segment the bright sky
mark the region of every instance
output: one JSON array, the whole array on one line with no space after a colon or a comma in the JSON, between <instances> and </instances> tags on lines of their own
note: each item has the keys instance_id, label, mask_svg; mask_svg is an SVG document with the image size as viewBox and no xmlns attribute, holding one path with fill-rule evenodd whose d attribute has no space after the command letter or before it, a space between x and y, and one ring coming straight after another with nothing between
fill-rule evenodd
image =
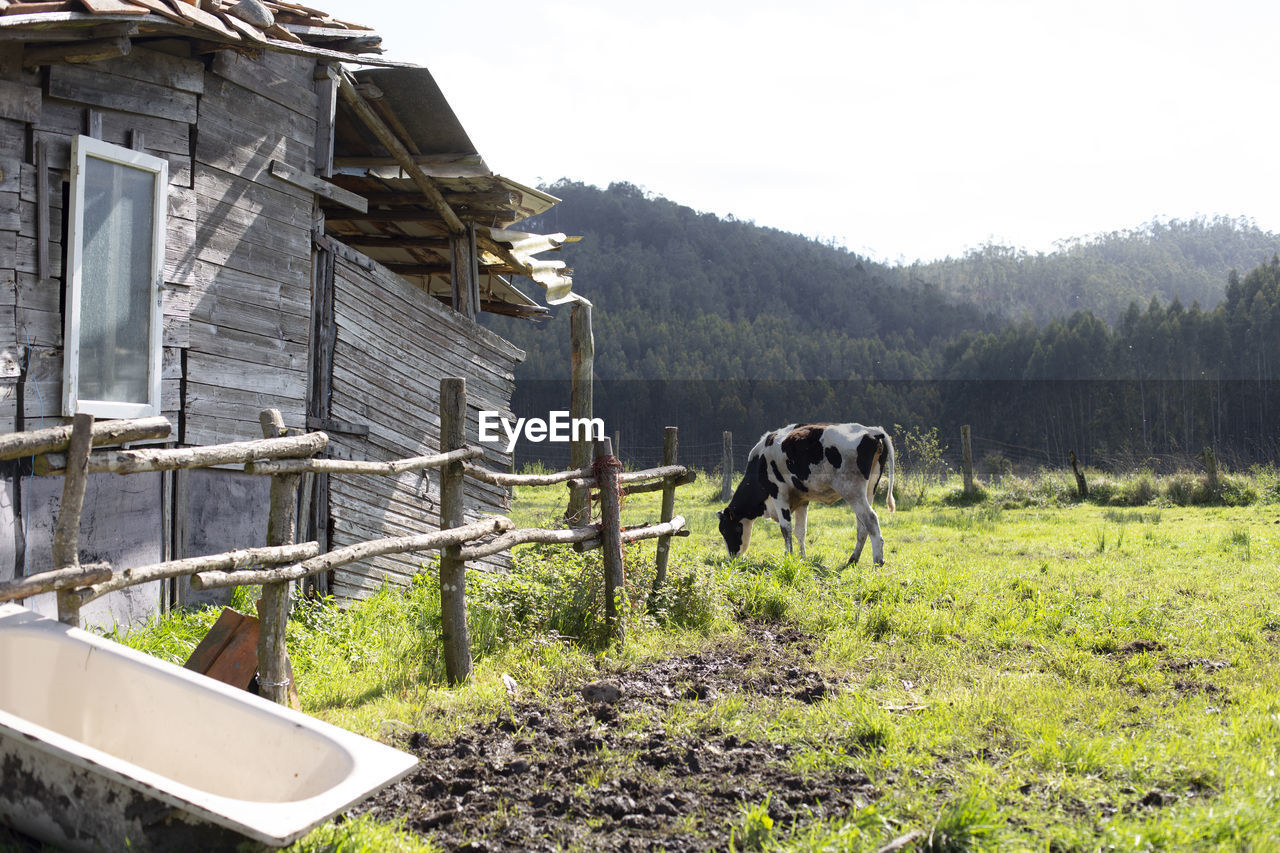
<instances>
[{"instance_id":1,"label":"bright sky","mask_svg":"<svg viewBox=\"0 0 1280 853\"><path fill-rule=\"evenodd\" d=\"M480 2L385 0L318 0L316 5L338 18L371 26L383 34L386 57L427 65L492 170L531 185L566 177L602 187L623 180L693 208L834 242L860 254L892 262L957 255L989 241L1035 250L1051 250L1056 240L1136 227L1155 218L1248 217L1267 230L1280 231L1280 50L1280 2L1238 0L935 0L695 0L616 3L605 0L487 0Z\"/></svg>"}]
</instances>

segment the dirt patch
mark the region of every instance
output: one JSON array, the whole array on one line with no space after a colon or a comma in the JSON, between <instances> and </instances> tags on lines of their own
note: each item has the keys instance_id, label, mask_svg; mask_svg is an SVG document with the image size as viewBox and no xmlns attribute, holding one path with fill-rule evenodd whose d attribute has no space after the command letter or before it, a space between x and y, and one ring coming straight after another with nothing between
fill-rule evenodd
<instances>
[{"instance_id":1,"label":"dirt patch","mask_svg":"<svg viewBox=\"0 0 1280 853\"><path fill-rule=\"evenodd\" d=\"M1184 659L1174 659L1163 662L1163 666L1170 671L1182 673L1195 670L1212 673L1226 668L1230 665L1228 661L1202 658L1188 658Z\"/></svg>"},{"instance_id":2,"label":"dirt patch","mask_svg":"<svg viewBox=\"0 0 1280 853\"><path fill-rule=\"evenodd\" d=\"M820 702L838 687L808 665L814 645L811 638L796 630L753 628L733 642L707 651L656 662L538 702L515 702L495 718L446 743L432 743L420 733L410 737L407 746L423 759L420 770L359 808L380 817L406 816L408 827L449 851L561 850L688 851L728 848L732 828L741 833L744 808L765 804L778 834L785 834L793 821L828 818L865 805L878 795L868 778L847 764L799 774L791 762L803 746L742 738L714 727L695 733L668 734L663 727L664 711L678 701L708 701L734 694L764 695L804 703Z\"/></svg>"},{"instance_id":3,"label":"dirt patch","mask_svg":"<svg viewBox=\"0 0 1280 853\"><path fill-rule=\"evenodd\" d=\"M1165 650L1164 644L1154 640L1137 640L1128 643L1116 650L1116 654L1126 657L1138 654L1156 652Z\"/></svg>"}]
</instances>

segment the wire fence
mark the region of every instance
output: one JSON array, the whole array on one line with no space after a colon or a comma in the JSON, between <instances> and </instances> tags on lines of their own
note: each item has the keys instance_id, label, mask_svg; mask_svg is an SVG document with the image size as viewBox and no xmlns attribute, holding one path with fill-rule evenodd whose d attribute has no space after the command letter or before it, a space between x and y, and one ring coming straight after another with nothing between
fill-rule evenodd
<instances>
[{"instance_id":1,"label":"wire fence","mask_svg":"<svg viewBox=\"0 0 1280 853\"><path fill-rule=\"evenodd\" d=\"M1038 446L1001 440L974 433L971 438L974 473L980 480L994 482L1013 476L1027 476L1043 470L1070 469L1069 455L1073 450L1087 468L1113 474L1146 471L1158 475L1203 468L1199 452L1155 452L1132 450L1103 452L1085 447L1065 447L1046 441ZM957 426L952 437L938 432L938 454L922 457L902 435L894 436L899 475L911 476L923 466L931 468L930 474L960 474L963 465L960 430ZM569 452L567 444L524 444L516 446L515 470L552 470L569 466ZM680 464L719 477L724 463L723 440L680 442L678 454ZM627 470L637 470L663 465L663 445L650 442L630 443L625 434L614 433L615 454ZM759 437L755 434L745 437L735 434L732 439L734 479L744 470L748 453ZM1267 463L1228 450L1215 452L1223 468L1241 470Z\"/></svg>"}]
</instances>

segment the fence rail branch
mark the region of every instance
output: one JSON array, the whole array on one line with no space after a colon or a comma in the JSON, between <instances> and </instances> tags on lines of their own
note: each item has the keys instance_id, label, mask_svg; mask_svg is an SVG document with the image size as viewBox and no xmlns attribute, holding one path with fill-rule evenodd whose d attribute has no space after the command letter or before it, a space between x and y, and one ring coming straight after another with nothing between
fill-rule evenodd
<instances>
[{"instance_id":1,"label":"fence rail branch","mask_svg":"<svg viewBox=\"0 0 1280 853\"><path fill-rule=\"evenodd\" d=\"M466 561L478 559L504 551L515 545L536 543L551 544L572 544L599 537L599 529L594 526L562 529L524 528L511 530L492 540L463 548L459 556Z\"/></svg>"},{"instance_id":2,"label":"fence rail branch","mask_svg":"<svg viewBox=\"0 0 1280 853\"><path fill-rule=\"evenodd\" d=\"M402 473L426 469L443 467L454 461L473 459L483 456L485 451L478 447L468 447L445 453L401 459L387 462L327 459L290 459L274 461L254 461L244 465L247 474L270 475L290 473L366 474L371 475L394 476Z\"/></svg>"},{"instance_id":3,"label":"fence rail branch","mask_svg":"<svg viewBox=\"0 0 1280 853\"><path fill-rule=\"evenodd\" d=\"M593 475L590 467L557 472L550 474L517 474L493 471L471 464L464 464L467 475L494 485L505 486L536 486L551 485L580 478L588 478ZM594 478L591 483L594 487Z\"/></svg>"},{"instance_id":4,"label":"fence rail branch","mask_svg":"<svg viewBox=\"0 0 1280 853\"><path fill-rule=\"evenodd\" d=\"M0 583L0 602L25 598L39 594L106 581L113 576L110 564L82 564L71 568L52 570L13 580Z\"/></svg>"},{"instance_id":5,"label":"fence rail branch","mask_svg":"<svg viewBox=\"0 0 1280 853\"><path fill-rule=\"evenodd\" d=\"M686 474L672 477L665 477L660 480L629 486L624 489L624 494L630 495L665 490L669 485L676 486L682 486L691 484L696 481L697 475L695 471L690 470Z\"/></svg>"},{"instance_id":6,"label":"fence rail branch","mask_svg":"<svg viewBox=\"0 0 1280 853\"><path fill-rule=\"evenodd\" d=\"M685 519L681 516L677 515L667 522L657 523L624 529L620 533L620 542L624 544L658 537L666 535L689 536L689 531L684 529ZM581 552L589 551L601 546L602 541L598 533L596 537L584 540L575 544L574 549Z\"/></svg>"},{"instance_id":7,"label":"fence rail branch","mask_svg":"<svg viewBox=\"0 0 1280 853\"><path fill-rule=\"evenodd\" d=\"M236 550L219 554L187 558L122 570L101 581L90 581L93 585L80 591L81 601L85 604L107 593L133 585L170 578L184 576L203 571L227 571L259 566L270 566L303 560L319 555L319 544L313 541L288 545L260 547Z\"/></svg>"},{"instance_id":8,"label":"fence rail branch","mask_svg":"<svg viewBox=\"0 0 1280 853\"><path fill-rule=\"evenodd\" d=\"M504 516L492 516L455 528L410 536L385 538L343 547L294 564L272 569L233 571L204 571L192 575L191 584L194 589L201 590L294 580L365 559L392 554L434 550L514 528L514 523Z\"/></svg>"},{"instance_id":9,"label":"fence rail branch","mask_svg":"<svg viewBox=\"0 0 1280 853\"><path fill-rule=\"evenodd\" d=\"M72 424L48 428L7 434L0 437L0 461L67 450L72 430ZM127 443L133 441L160 439L170 436L172 427L165 417L153 417L138 419L105 421L93 424L91 444L95 446Z\"/></svg>"},{"instance_id":10,"label":"fence rail branch","mask_svg":"<svg viewBox=\"0 0 1280 853\"><path fill-rule=\"evenodd\" d=\"M106 473L127 474L246 463L266 458L289 458L314 455L325 449L329 439L323 431L296 436L289 436L207 446L170 449L145 449L122 451L98 451L89 456L89 473ZM63 454L47 454L37 458L34 468L36 474L46 476L63 474L67 465Z\"/></svg>"},{"instance_id":11,"label":"fence rail branch","mask_svg":"<svg viewBox=\"0 0 1280 853\"><path fill-rule=\"evenodd\" d=\"M650 480L684 476L690 473L688 468L682 465L669 465L639 471L619 473L617 480L620 484L635 483ZM569 489L596 488L595 478L587 476L569 480L567 484Z\"/></svg>"}]
</instances>

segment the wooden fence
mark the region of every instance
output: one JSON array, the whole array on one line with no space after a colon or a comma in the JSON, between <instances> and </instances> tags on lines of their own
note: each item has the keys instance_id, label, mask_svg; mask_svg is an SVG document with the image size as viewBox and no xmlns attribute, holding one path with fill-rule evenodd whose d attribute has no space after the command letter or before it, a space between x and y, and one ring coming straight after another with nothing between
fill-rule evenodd
<instances>
[{"instance_id":1,"label":"wooden fence","mask_svg":"<svg viewBox=\"0 0 1280 853\"><path fill-rule=\"evenodd\" d=\"M625 642L625 623L619 610L625 586L624 543L658 538L656 587L664 583L671 536L687 535L683 517L674 513L674 489L693 481L694 472L676 463L676 428L668 428L663 467L624 473L607 438L597 443L593 465L551 474L523 475L485 469L473 463L484 451L465 443L466 393L464 379L448 378L441 380L441 453L386 462L319 459L329 440L323 432L288 435L278 410L262 411L263 440L187 448L93 449L169 437L171 426L164 417L94 423L92 415L76 415L71 425L0 436L0 460L34 456L35 474L64 476L64 487L53 539L54 569L0 584L0 603L56 590L59 620L79 626L81 606L108 592L156 580L188 576L194 589L262 584L258 656L260 694L281 704L287 703L289 670L285 648L290 582L383 554L438 551L446 677L455 685L470 678L471 662L465 595L466 563L529 542L572 544L578 550L603 549L607 628L616 642ZM246 473L272 477L267 542L260 547L129 568L79 563L79 528L88 473L128 474L240 464ZM296 542L299 480L304 473L386 475L441 468L440 531L367 541L321 553L318 542ZM562 529L518 528L508 517L494 515L464 524L463 481L466 476L503 486L543 486L563 483L589 508L592 490L599 490L600 522ZM663 490L661 521L624 531L619 520L622 494Z\"/></svg>"}]
</instances>

